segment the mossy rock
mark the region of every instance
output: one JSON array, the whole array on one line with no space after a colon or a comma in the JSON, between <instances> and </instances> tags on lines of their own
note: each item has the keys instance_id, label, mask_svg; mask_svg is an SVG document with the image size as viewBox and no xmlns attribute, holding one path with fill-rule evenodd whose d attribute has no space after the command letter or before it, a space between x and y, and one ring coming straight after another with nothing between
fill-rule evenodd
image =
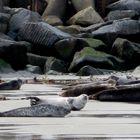
<instances>
[{"instance_id":1,"label":"mossy rock","mask_svg":"<svg viewBox=\"0 0 140 140\"><path fill-rule=\"evenodd\" d=\"M14 71L10 65L11 64L6 63L4 60L0 59L0 73L5 73L14 72Z\"/></svg>"},{"instance_id":2,"label":"mossy rock","mask_svg":"<svg viewBox=\"0 0 140 140\"><path fill-rule=\"evenodd\" d=\"M105 43L100 40L91 38L83 38L82 41L83 39L83 43L82 43L84 47L87 46L85 47L90 47L95 49L95 50L107 52L109 51L109 49L106 45Z\"/></svg>"},{"instance_id":3,"label":"mossy rock","mask_svg":"<svg viewBox=\"0 0 140 140\"><path fill-rule=\"evenodd\" d=\"M95 67L95 68L108 69L112 70L113 69L121 69L119 68L123 65L123 61L119 59L118 58L111 55L103 52L97 51L95 49L88 47L86 47L81 50L81 51L76 53L73 60L70 65L69 70L71 72L76 72L80 70L83 66L88 65Z\"/></svg>"}]
</instances>

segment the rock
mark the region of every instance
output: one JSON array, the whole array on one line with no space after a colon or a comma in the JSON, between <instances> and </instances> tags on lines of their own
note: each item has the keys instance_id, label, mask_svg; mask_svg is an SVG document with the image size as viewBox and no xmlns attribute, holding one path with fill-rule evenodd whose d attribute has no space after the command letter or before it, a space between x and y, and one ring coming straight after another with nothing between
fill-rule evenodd
<instances>
[{"instance_id":1,"label":"rock","mask_svg":"<svg viewBox=\"0 0 140 140\"><path fill-rule=\"evenodd\" d=\"M71 34L78 34L82 31L81 30L82 27L78 25L72 25L68 26L58 26L56 27L64 32Z\"/></svg>"},{"instance_id":2,"label":"rock","mask_svg":"<svg viewBox=\"0 0 140 140\"><path fill-rule=\"evenodd\" d=\"M102 41L90 38L71 38L67 39L64 39L57 42L54 46L56 52L60 58L61 59L69 61L71 61L75 53L75 52L79 51L85 47L91 47L97 50L107 50L107 47L106 46Z\"/></svg>"},{"instance_id":3,"label":"rock","mask_svg":"<svg viewBox=\"0 0 140 140\"><path fill-rule=\"evenodd\" d=\"M93 48L98 51L108 52L109 50L108 46L105 45L107 44L104 44L101 40L90 38L82 38L81 41L81 45L83 49L85 47L89 47Z\"/></svg>"},{"instance_id":4,"label":"rock","mask_svg":"<svg viewBox=\"0 0 140 140\"><path fill-rule=\"evenodd\" d=\"M140 1L138 0L120 0L114 3L109 5L107 8L112 11L117 10L132 10L137 11L140 15Z\"/></svg>"},{"instance_id":5,"label":"rock","mask_svg":"<svg viewBox=\"0 0 140 140\"><path fill-rule=\"evenodd\" d=\"M81 30L81 32L88 33L86 32L91 33L94 31L95 31L100 28L104 26L109 25L113 23L113 21L106 21L106 22L94 24L87 27L83 27Z\"/></svg>"},{"instance_id":6,"label":"rock","mask_svg":"<svg viewBox=\"0 0 140 140\"><path fill-rule=\"evenodd\" d=\"M47 16L55 16L61 19L65 18L64 17L65 12L66 8L66 2L68 1L64 0L49 0L48 3L48 4L42 16L43 19L46 19Z\"/></svg>"},{"instance_id":7,"label":"rock","mask_svg":"<svg viewBox=\"0 0 140 140\"><path fill-rule=\"evenodd\" d=\"M103 52L96 51L92 48L88 47L85 47L85 48L81 50L82 51L76 53L73 60L70 65L69 70L71 72L77 72L84 66L88 65L92 66L96 68L107 69L117 69L115 70L122 68L123 70L122 64L123 66L123 61L111 55L107 54Z\"/></svg>"},{"instance_id":8,"label":"rock","mask_svg":"<svg viewBox=\"0 0 140 140\"><path fill-rule=\"evenodd\" d=\"M94 7L89 7L85 9L80 11L72 17L67 21L68 25L77 24L77 25L88 26L93 24L100 23L104 22L102 18L100 16L93 8Z\"/></svg>"},{"instance_id":9,"label":"rock","mask_svg":"<svg viewBox=\"0 0 140 140\"><path fill-rule=\"evenodd\" d=\"M110 74L114 71L108 70L95 68L91 66L87 65L83 67L78 71L76 75L80 76L84 76L95 75L101 75Z\"/></svg>"},{"instance_id":10,"label":"rock","mask_svg":"<svg viewBox=\"0 0 140 140\"><path fill-rule=\"evenodd\" d=\"M107 16L107 20L117 20L125 18L128 18L133 19L138 18L139 15L138 15L137 11L131 10L114 10L116 11L111 11Z\"/></svg>"},{"instance_id":11,"label":"rock","mask_svg":"<svg viewBox=\"0 0 140 140\"><path fill-rule=\"evenodd\" d=\"M41 17L38 13L30 11L31 10L24 9L20 9L19 11L12 16L10 21L9 24L9 30L8 35L14 39L17 37L17 34L20 28L22 28L24 25L24 23L29 22L34 22L41 21Z\"/></svg>"},{"instance_id":12,"label":"rock","mask_svg":"<svg viewBox=\"0 0 140 140\"><path fill-rule=\"evenodd\" d=\"M106 25L92 32L92 33L94 37L95 38L99 39L106 43L106 44L111 46L117 37L121 37L125 38L138 42L140 42L139 40L140 30L140 23L138 21L129 19L123 19L121 20L115 20L112 24L108 25Z\"/></svg>"},{"instance_id":13,"label":"rock","mask_svg":"<svg viewBox=\"0 0 140 140\"><path fill-rule=\"evenodd\" d=\"M72 0L72 3L77 11L80 11L90 6L93 6L91 7L95 8L94 0Z\"/></svg>"},{"instance_id":14,"label":"rock","mask_svg":"<svg viewBox=\"0 0 140 140\"><path fill-rule=\"evenodd\" d=\"M127 62L128 68L133 68L140 64L139 60L140 58L140 44L129 41L125 39L119 38L117 38L114 43L112 49L112 54L124 60L125 60L126 64Z\"/></svg>"},{"instance_id":15,"label":"rock","mask_svg":"<svg viewBox=\"0 0 140 140\"><path fill-rule=\"evenodd\" d=\"M47 57L34 54L30 53L27 53L27 59L28 63L32 65L41 67L42 71L44 68L44 66L47 60Z\"/></svg>"},{"instance_id":16,"label":"rock","mask_svg":"<svg viewBox=\"0 0 140 140\"><path fill-rule=\"evenodd\" d=\"M6 63L4 60L0 59L0 73L8 73L15 72L10 65L11 64Z\"/></svg>"},{"instance_id":17,"label":"rock","mask_svg":"<svg viewBox=\"0 0 140 140\"><path fill-rule=\"evenodd\" d=\"M46 23L42 22L28 22L30 23L25 23L24 27L20 30L18 35L21 40L25 40L30 42L38 47L44 47L44 52L45 50L45 49L50 48L54 45L54 43L62 39L72 37L69 34L65 33L54 27Z\"/></svg>"},{"instance_id":18,"label":"rock","mask_svg":"<svg viewBox=\"0 0 140 140\"><path fill-rule=\"evenodd\" d=\"M26 71L37 74L43 74L41 68L39 66L35 66L27 64L29 65L25 66L27 67L26 70Z\"/></svg>"},{"instance_id":19,"label":"rock","mask_svg":"<svg viewBox=\"0 0 140 140\"><path fill-rule=\"evenodd\" d=\"M18 8L22 7L23 8L28 8L29 4L29 0L23 0L25 1L21 0L12 0L14 1L9 1L9 3L10 7L15 8L15 7Z\"/></svg>"},{"instance_id":20,"label":"rock","mask_svg":"<svg viewBox=\"0 0 140 140\"><path fill-rule=\"evenodd\" d=\"M55 43L54 47L57 54L59 58L64 60L71 61L72 57L73 59L74 54L78 49L79 47L80 50L83 49L76 44L80 44L78 43L79 39L75 38L66 38L68 39L64 39L59 41Z\"/></svg>"},{"instance_id":21,"label":"rock","mask_svg":"<svg viewBox=\"0 0 140 140\"><path fill-rule=\"evenodd\" d=\"M0 33L0 38L2 39L13 40L12 38L7 35L3 33Z\"/></svg>"},{"instance_id":22,"label":"rock","mask_svg":"<svg viewBox=\"0 0 140 140\"><path fill-rule=\"evenodd\" d=\"M66 63L64 61L57 59L53 57L48 57L48 58L45 65L44 69L44 73L46 73L51 70L55 70L54 71L66 73L67 72Z\"/></svg>"},{"instance_id":23,"label":"rock","mask_svg":"<svg viewBox=\"0 0 140 140\"><path fill-rule=\"evenodd\" d=\"M42 19L44 20L44 21L49 24L53 26L56 26L63 25L63 23L61 19L56 16L48 16Z\"/></svg>"},{"instance_id":24,"label":"rock","mask_svg":"<svg viewBox=\"0 0 140 140\"><path fill-rule=\"evenodd\" d=\"M7 62L15 69L21 69L25 68L25 67L27 63L27 56L26 54L27 52L27 48L26 44L25 46L23 42L18 42L4 39L0 39L0 58L1 58Z\"/></svg>"},{"instance_id":25,"label":"rock","mask_svg":"<svg viewBox=\"0 0 140 140\"><path fill-rule=\"evenodd\" d=\"M133 75L137 77L139 77L140 75L140 66L138 66L133 70L132 75Z\"/></svg>"},{"instance_id":26,"label":"rock","mask_svg":"<svg viewBox=\"0 0 140 140\"><path fill-rule=\"evenodd\" d=\"M10 19L10 15L5 13L0 13L0 32L5 33L7 32L8 28L8 24Z\"/></svg>"}]
</instances>

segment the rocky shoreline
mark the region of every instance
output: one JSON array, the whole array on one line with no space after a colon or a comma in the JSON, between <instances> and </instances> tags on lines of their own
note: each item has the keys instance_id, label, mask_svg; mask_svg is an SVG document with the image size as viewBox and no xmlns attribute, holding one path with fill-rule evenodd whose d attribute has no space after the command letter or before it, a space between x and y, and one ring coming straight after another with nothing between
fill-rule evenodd
<instances>
[{"instance_id":1,"label":"rocky shoreline","mask_svg":"<svg viewBox=\"0 0 140 140\"><path fill-rule=\"evenodd\" d=\"M102 0L100 4L91 0L82 1L81 5L81 0L73 1L75 0L70 1L62 0L58 2L58 0L53 1L47 1L38 4L37 10L32 3L23 4L14 6L19 8L10 8L10 3L3 3L3 7L1 8L0 19L0 73L13 73L22 70L35 74L48 74L73 73L80 76L107 74L111 73L114 71L125 71L132 70L140 65L139 58L140 60L140 42L139 38L140 34L140 0L122 0L115 2L116 1L109 2L103 5ZM43 12L39 11L41 9L45 8ZM102 6L102 10L98 9ZM69 11L66 10L69 6ZM32 11L29 9L32 8Z\"/></svg>"}]
</instances>

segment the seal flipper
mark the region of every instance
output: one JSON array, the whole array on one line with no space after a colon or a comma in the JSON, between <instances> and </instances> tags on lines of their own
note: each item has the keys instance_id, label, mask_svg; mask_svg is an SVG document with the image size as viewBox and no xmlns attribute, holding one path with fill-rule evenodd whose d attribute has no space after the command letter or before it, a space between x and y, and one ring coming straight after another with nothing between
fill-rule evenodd
<instances>
[{"instance_id":1,"label":"seal flipper","mask_svg":"<svg viewBox=\"0 0 140 140\"><path fill-rule=\"evenodd\" d=\"M30 104L31 106L36 105L37 105L40 100L38 97L28 97L25 99L30 99Z\"/></svg>"}]
</instances>

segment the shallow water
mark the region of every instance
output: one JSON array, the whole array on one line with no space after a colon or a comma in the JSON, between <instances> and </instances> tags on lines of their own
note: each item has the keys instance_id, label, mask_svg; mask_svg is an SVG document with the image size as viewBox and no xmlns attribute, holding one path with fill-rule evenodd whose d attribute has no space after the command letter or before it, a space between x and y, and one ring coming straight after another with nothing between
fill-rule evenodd
<instances>
[{"instance_id":1,"label":"shallow water","mask_svg":"<svg viewBox=\"0 0 140 140\"><path fill-rule=\"evenodd\" d=\"M0 117L0 139L11 140L23 140L21 139L28 140L66 140L64 139L71 140L94 140L92 139L99 140L116 140L127 139L131 140L140 139L140 107L139 103L134 104L134 103L105 102L93 101L88 101L87 105L83 110L79 111L72 111L70 114L63 118L56 117L52 118L51 117L41 118L31 117L33 118L25 117L21 118L13 117ZM54 97L54 98L58 97L57 93L61 92L61 88L65 85L55 84L24 84L20 90L12 91L0 91L0 95L5 95L9 100L4 101L0 101L0 112L5 111L19 107L29 106L29 100L20 100L28 96L39 96L45 98Z\"/></svg>"}]
</instances>

